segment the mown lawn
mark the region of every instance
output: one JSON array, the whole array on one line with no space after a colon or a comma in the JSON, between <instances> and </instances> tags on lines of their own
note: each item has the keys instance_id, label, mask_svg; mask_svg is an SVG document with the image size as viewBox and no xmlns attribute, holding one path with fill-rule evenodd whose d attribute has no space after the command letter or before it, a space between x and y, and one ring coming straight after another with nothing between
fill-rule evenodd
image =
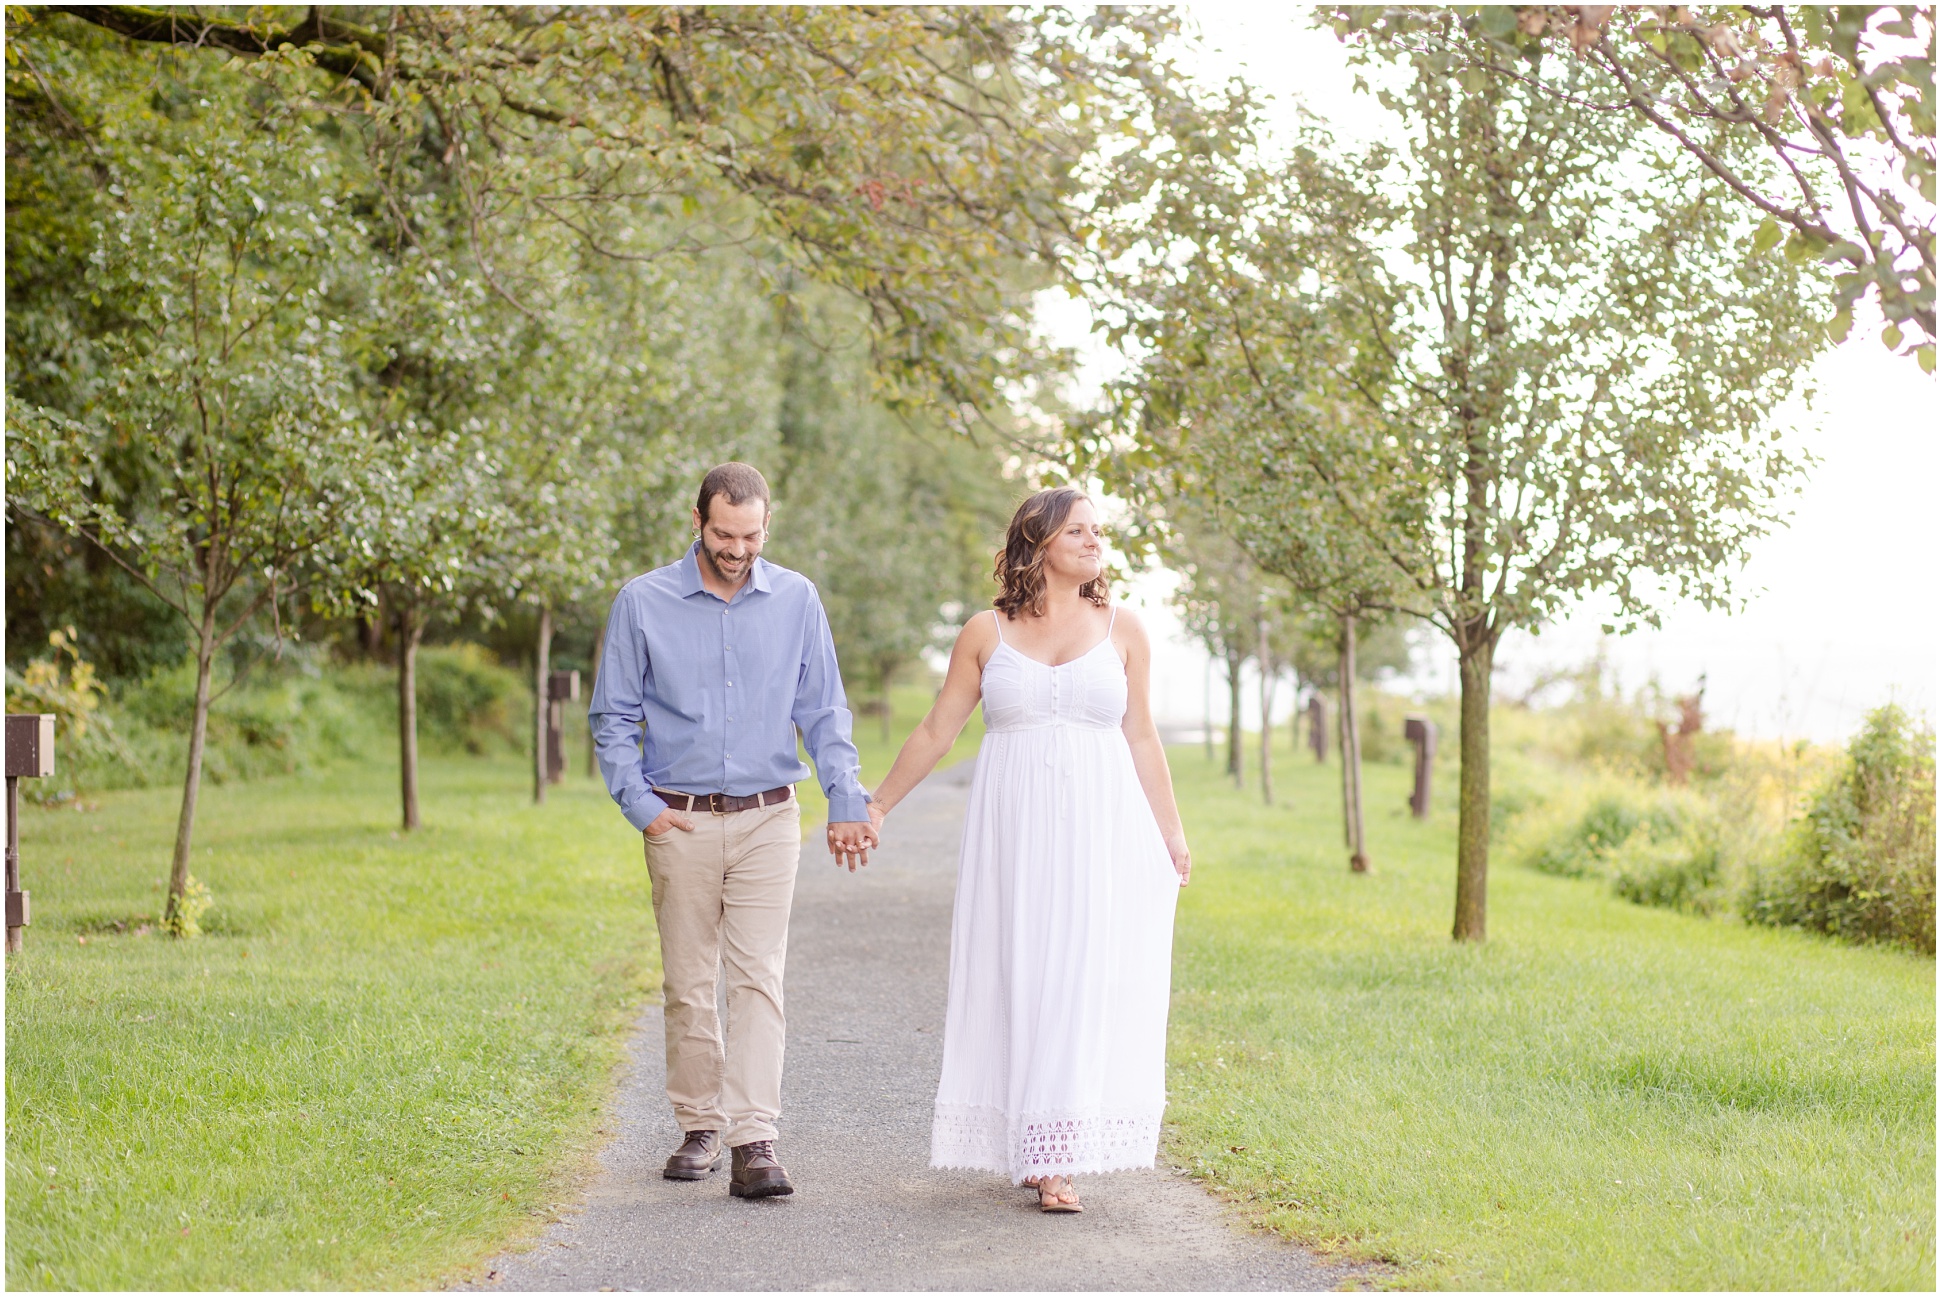
<instances>
[{"instance_id":1,"label":"mown lawn","mask_svg":"<svg viewBox=\"0 0 1941 1297\"><path fill-rule=\"evenodd\" d=\"M1350 876L1341 844L1338 771L1283 752L1276 782L1290 807L1234 791L1195 749L1172 753L1197 864L1180 912L1171 1039L1170 1151L1182 1164L1289 1236L1395 1262L1397 1285L1532 1289L1931 1289L1935 1286L1934 965L1930 959L1634 907L1597 885L1499 866L1490 879L1490 942L1463 948L1451 943L1454 810L1449 786L1426 824L1406 817L1406 771L1371 766L1367 792L1375 874Z\"/></svg>"},{"instance_id":2,"label":"mown lawn","mask_svg":"<svg viewBox=\"0 0 1941 1297\"><path fill-rule=\"evenodd\" d=\"M658 984L658 957L639 839L579 765L579 741L569 734L572 772L534 807L517 759L438 758L424 762L424 827L407 838L396 833L395 761L205 789L194 868L216 897L202 938L181 943L138 929L159 911L177 795L167 788L98 795L90 812L25 810L22 875L35 903L25 949L6 963L7 1282L10 1289L389 1288L428 1284L536 1227L585 1164L627 1024ZM869 778L880 778L893 754L873 719L858 722ZM930 691L911 688L897 697L896 733L912 727ZM805 795L805 824L822 818L820 795Z\"/></svg>"}]
</instances>

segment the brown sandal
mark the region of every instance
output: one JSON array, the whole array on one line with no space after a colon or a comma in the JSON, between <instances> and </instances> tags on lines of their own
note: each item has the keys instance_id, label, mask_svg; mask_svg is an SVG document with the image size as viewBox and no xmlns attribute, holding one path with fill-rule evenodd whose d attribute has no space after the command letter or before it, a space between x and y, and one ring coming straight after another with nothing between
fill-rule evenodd
<instances>
[{"instance_id":1,"label":"brown sandal","mask_svg":"<svg viewBox=\"0 0 1941 1297\"><path fill-rule=\"evenodd\" d=\"M1085 1209L1076 1199L1075 1188L1068 1177L1054 1175L1043 1177L1037 1184L1040 1200L1040 1211L1046 1213L1080 1213ZM1070 1193L1074 1200L1070 1202L1060 1201L1060 1194Z\"/></svg>"}]
</instances>

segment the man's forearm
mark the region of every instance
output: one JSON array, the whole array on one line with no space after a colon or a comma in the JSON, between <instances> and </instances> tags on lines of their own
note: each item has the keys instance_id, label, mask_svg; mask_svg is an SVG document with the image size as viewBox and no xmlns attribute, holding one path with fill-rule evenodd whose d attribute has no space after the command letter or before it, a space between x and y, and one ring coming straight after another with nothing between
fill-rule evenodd
<instances>
[{"instance_id":1,"label":"man's forearm","mask_svg":"<svg viewBox=\"0 0 1941 1297\"><path fill-rule=\"evenodd\" d=\"M665 801L654 794L646 778L639 721L621 714L593 713L588 716L594 733L596 756L610 795L631 825L643 830L667 808Z\"/></svg>"}]
</instances>

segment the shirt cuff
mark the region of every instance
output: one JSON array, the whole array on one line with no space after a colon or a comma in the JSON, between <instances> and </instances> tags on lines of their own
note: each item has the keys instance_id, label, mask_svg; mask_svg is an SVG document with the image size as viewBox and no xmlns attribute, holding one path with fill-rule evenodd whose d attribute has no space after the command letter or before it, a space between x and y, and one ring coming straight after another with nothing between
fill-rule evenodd
<instances>
[{"instance_id":1,"label":"shirt cuff","mask_svg":"<svg viewBox=\"0 0 1941 1297\"><path fill-rule=\"evenodd\" d=\"M866 793L856 792L829 796L828 805L828 819L830 823L849 822L865 822L869 819L867 808L870 799Z\"/></svg>"},{"instance_id":2,"label":"shirt cuff","mask_svg":"<svg viewBox=\"0 0 1941 1297\"><path fill-rule=\"evenodd\" d=\"M627 821L637 829L643 831L668 808L668 804L650 790L644 790L630 804L622 808Z\"/></svg>"}]
</instances>

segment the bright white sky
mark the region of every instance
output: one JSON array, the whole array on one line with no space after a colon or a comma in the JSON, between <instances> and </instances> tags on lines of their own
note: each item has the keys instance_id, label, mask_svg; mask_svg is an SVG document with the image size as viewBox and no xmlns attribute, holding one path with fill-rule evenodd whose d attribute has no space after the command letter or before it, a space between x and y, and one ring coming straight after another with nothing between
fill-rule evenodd
<instances>
[{"instance_id":1,"label":"bright white sky","mask_svg":"<svg viewBox=\"0 0 1941 1297\"><path fill-rule=\"evenodd\" d=\"M1760 543L1737 585L1749 605L1732 617L1689 606L1672 608L1660 629L1609 640L1605 654L1627 692L1654 678L1669 692L1685 692L1705 675L1708 723L1752 736L1840 741L1852 734L1867 709L1892 699L1935 716L1941 649L1936 514L1941 508L1941 424L1935 381L1857 336L1815 366L1818 409L1783 411L1778 421L1795 443L1820 457L1789 527ZM1281 4L1207 4L1188 5L1206 43L1193 60L1199 76L1221 80L1238 74L1281 100L1285 120L1297 93L1347 143L1369 140L1381 127L1381 111L1355 95L1342 50L1332 33L1307 27L1304 8ZM1172 575L1155 572L1123 592L1163 640L1155 674L1155 709L1163 721L1182 727L1200 723L1210 682L1217 697L1224 686L1164 606ZM1597 653L1603 610L1589 605L1535 636L1508 637L1499 652L1498 688L1514 690L1542 669L1583 663ZM1083 310L1060 295L1044 301L1046 326L1062 341L1083 346L1082 387L1094 387L1118 360L1090 339ZM1455 682L1453 653L1438 636L1424 642L1416 672L1400 687L1423 694L1451 692ZM1256 689L1248 683L1249 724L1257 724ZM1283 687L1277 720L1292 703Z\"/></svg>"}]
</instances>

